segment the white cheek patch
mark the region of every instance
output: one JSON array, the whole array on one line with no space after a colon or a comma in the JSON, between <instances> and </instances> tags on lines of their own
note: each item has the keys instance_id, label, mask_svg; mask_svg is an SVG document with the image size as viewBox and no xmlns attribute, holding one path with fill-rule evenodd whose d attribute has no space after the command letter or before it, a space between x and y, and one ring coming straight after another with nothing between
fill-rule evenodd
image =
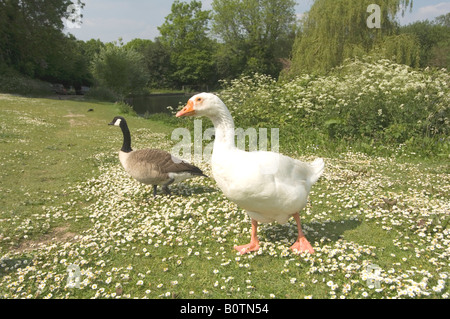
<instances>
[{"instance_id":1,"label":"white cheek patch","mask_svg":"<svg viewBox=\"0 0 450 319\"><path fill-rule=\"evenodd\" d=\"M114 126L120 126L122 120L121 119L117 119L114 124Z\"/></svg>"}]
</instances>

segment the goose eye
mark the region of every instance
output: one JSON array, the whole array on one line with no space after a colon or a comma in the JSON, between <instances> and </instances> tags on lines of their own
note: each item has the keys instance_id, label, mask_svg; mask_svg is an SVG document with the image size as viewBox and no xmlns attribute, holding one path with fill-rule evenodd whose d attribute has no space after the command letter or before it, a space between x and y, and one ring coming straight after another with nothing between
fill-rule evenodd
<instances>
[{"instance_id":1,"label":"goose eye","mask_svg":"<svg viewBox=\"0 0 450 319\"><path fill-rule=\"evenodd\" d=\"M200 98L199 96L196 100L197 102L201 102L202 100L201 96Z\"/></svg>"}]
</instances>

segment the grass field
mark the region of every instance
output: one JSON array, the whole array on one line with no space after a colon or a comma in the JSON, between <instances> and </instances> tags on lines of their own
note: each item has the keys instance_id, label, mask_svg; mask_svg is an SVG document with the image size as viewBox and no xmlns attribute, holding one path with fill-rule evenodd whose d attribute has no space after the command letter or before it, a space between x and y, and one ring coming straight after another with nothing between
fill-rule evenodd
<instances>
[{"instance_id":1,"label":"grass field","mask_svg":"<svg viewBox=\"0 0 450 319\"><path fill-rule=\"evenodd\" d=\"M120 130L107 125L119 111L115 104L51 99L35 99L0 94L0 298L315 298L449 298L450 254L450 180L448 160L423 160L371 157L353 152L326 157L326 172L313 188L307 208L301 214L305 232L315 250L315 254L293 255L288 248L296 240L296 225L292 219L287 225L269 224L260 227L261 250L241 257L233 249L234 245L249 242L251 222L245 213L224 197L212 179L198 178L171 187L173 196L159 195L153 199L151 188L137 183L125 174L116 156L123 140ZM135 148L156 147L170 151L173 143L170 139L172 128L156 122L127 115ZM80 268L80 288L68 288L68 269L72 264ZM210 175L209 164L200 162L200 167ZM370 270L372 265L379 265L377 276ZM304 154L300 159L311 160L314 156Z\"/></svg>"}]
</instances>

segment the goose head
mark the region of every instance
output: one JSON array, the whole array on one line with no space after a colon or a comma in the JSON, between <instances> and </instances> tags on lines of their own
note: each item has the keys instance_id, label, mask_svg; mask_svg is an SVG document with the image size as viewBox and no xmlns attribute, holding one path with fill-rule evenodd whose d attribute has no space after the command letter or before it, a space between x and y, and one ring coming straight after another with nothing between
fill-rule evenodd
<instances>
[{"instance_id":1,"label":"goose head","mask_svg":"<svg viewBox=\"0 0 450 319\"><path fill-rule=\"evenodd\" d=\"M119 116L117 116L107 125L122 127L124 125L126 125L126 121L123 117Z\"/></svg>"},{"instance_id":2,"label":"goose head","mask_svg":"<svg viewBox=\"0 0 450 319\"><path fill-rule=\"evenodd\" d=\"M190 98L186 106L180 111L176 115L176 117L191 116L205 116L211 118L215 117L216 115L224 112L228 113L228 110L223 102L215 95L211 93L200 93Z\"/></svg>"}]
</instances>

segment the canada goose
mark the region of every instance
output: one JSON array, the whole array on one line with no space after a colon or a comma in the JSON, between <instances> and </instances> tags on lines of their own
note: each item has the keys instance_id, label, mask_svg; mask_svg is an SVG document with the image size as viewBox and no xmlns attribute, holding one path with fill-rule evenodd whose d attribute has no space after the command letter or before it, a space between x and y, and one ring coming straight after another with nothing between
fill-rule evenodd
<instances>
[{"instance_id":1,"label":"canada goose","mask_svg":"<svg viewBox=\"0 0 450 319\"><path fill-rule=\"evenodd\" d=\"M295 252L305 251L313 254L314 250L306 238L302 230L299 213L307 204L307 198L312 186L322 174L324 169L324 161L320 157L310 164L273 152L247 152L236 148L234 121L227 107L216 95L208 93L202 93L191 98L185 108L176 114L177 117L188 116L205 116L210 118L214 124L216 137L211 158L211 164L213 175L219 187L228 198L247 211L252 220L251 240L249 244L233 247L241 254L259 250L259 240L257 236L258 222L265 223L275 221L285 224L292 215L297 223L298 235L297 241L290 248Z\"/></svg>"},{"instance_id":2,"label":"canada goose","mask_svg":"<svg viewBox=\"0 0 450 319\"><path fill-rule=\"evenodd\" d=\"M108 125L119 126L123 134L123 144L119 154L120 161L126 172L130 174L136 180L144 184L153 185L153 195L156 196L157 185L162 185L165 192L170 195L169 185L175 182L179 182L191 178L199 176L207 177L199 168L173 156L169 153L165 151L156 149L152 149L132 150L131 145L131 135L125 118L118 116Z\"/></svg>"}]
</instances>

